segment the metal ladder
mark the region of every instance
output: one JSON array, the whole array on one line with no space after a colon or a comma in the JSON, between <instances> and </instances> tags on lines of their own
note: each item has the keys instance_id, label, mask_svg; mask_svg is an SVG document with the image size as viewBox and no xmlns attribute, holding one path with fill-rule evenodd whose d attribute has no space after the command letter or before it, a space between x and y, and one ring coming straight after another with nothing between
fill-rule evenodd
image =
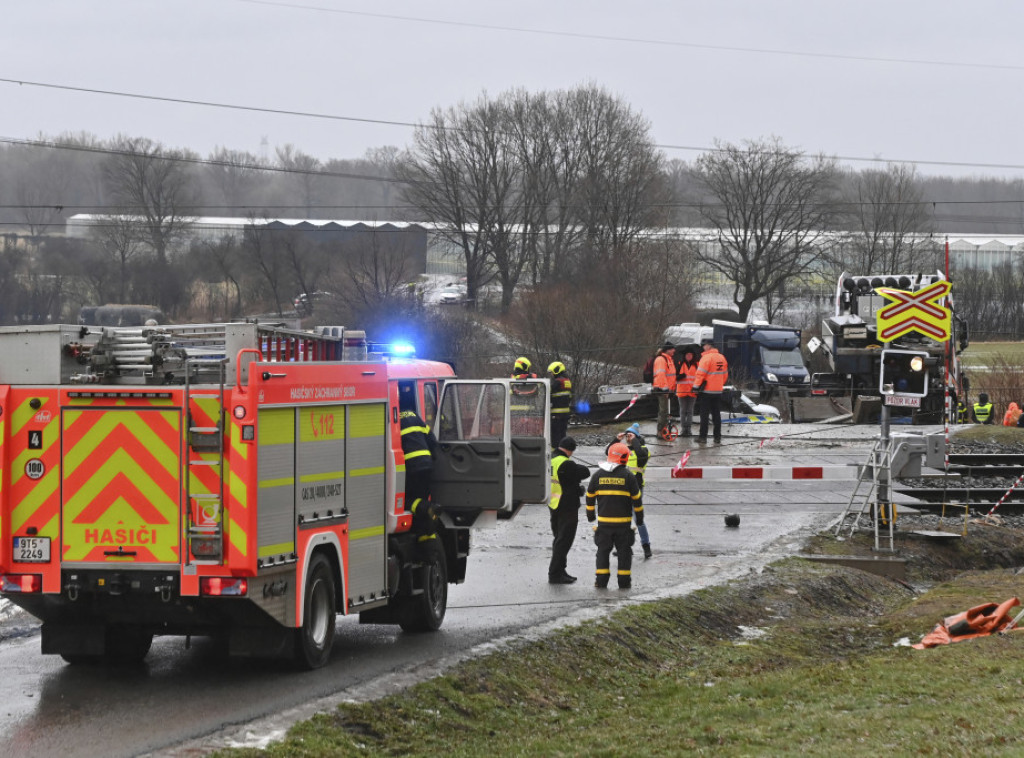
<instances>
[{"instance_id":1,"label":"metal ladder","mask_svg":"<svg viewBox=\"0 0 1024 758\"><path fill-rule=\"evenodd\" d=\"M895 552L894 533L896 511L891 494L891 460L893 444L891 439L879 438L874 444L866 462L861 468L855 488L851 495L846 508L835 527L835 536L840 539L851 538L858 529L872 528L874 536L874 547L876 551ZM855 512L853 507L864 484L869 486L861 497L859 510ZM862 521L866 518L870 520L868 528ZM887 546L882 544L887 541Z\"/></svg>"},{"instance_id":2,"label":"metal ladder","mask_svg":"<svg viewBox=\"0 0 1024 758\"><path fill-rule=\"evenodd\" d=\"M184 397L186 414L185 489L187 507L187 564L198 565L222 564L224 557L224 467L225 455L224 448L225 412L224 405L227 358L190 359L186 363ZM216 391L195 391L191 385L192 370L204 367L219 366L219 383ZM196 426L193 413L193 400L214 399L218 402L215 426ZM217 484L214 492L193 493L193 476L196 472L217 466ZM202 458L202 452L218 454L215 459ZM202 550L198 558L195 554L193 545Z\"/></svg>"}]
</instances>

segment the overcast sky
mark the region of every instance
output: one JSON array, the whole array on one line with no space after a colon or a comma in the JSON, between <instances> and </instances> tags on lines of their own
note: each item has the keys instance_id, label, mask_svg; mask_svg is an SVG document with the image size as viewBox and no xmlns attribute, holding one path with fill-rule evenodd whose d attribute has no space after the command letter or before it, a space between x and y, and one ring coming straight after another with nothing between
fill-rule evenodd
<instances>
[{"instance_id":1,"label":"overcast sky","mask_svg":"<svg viewBox=\"0 0 1024 758\"><path fill-rule=\"evenodd\" d=\"M502 3L479 0L350 0L6 0L0 32L0 140L21 140L85 130L105 140L121 132L208 155L218 145L273 157L274 148L288 143L321 159L361 157L368 148L409 144L412 127L366 121L416 123L432 110L520 86L532 91L563 89L591 81L615 93L650 121L655 141L672 157L690 161L717 139L733 143L775 134L791 147L853 159L917 160L923 173L1024 175L1022 140L1024 2L927 0L655 0L518 0ZM234 108L161 101L146 98L198 101Z\"/></svg>"}]
</instances>

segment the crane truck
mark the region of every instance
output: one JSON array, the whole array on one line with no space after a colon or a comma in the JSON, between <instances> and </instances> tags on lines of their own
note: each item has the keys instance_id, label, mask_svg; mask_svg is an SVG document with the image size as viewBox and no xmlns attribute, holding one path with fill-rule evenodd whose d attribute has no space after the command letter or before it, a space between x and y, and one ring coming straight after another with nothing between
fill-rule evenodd
<instances>
[{"instance_id":1,"label":"crane truck","mask_svg":"<svg viewBox=\"0 0 1024 758\"><path fill-rule=\"evenodd\" d=\"M943 274L887 274L853 275L845 272L838 278L834 301L834 313L823 320L821 338L809 341L808 350L825 355L830 371L812 374L811 393L815 395L841 395L879 397L883 348L926 352L925 367L928 377L927 393L919 407L911 412L913 420L929 423L941 423L945 407L946 359L949 351L949 390L964 398L969 388L958 356L969 344L967 324L954 312L952 294L946 296L946 306L952 311L950 340L936 340L914 330L890 341L881 340L878 329L876 313L891 302L876 292L879 286L913 292L946 279Z\"/></svg>"},{"instance_id":2,"label":"crane truck","mask_svg":"<svg viewBox=\"0 0 1024 758\"><path fill-rule=\"evenodd\" d=\"M445 617L449 585L466 577L472 530L514 516L524 503L546 502L550 495L547 380L458 380L448 364L373 354L362 331L328 326L313 333L251 323L130 327L59 325L0 328L0 562L0 595L41 620L41 650L72 663L139 661L148 654L154 635L212 636L224 640L227 655L293 658L303 669L323 666L332 654L336 616L358 614L361 623L395 624L408 631L437 630ZM400 440L400 393L412 391L418 411L438 437L432 495L440 524L430 533L417 533L405 494L405 461Z\"/></svg>"}]
</instances>

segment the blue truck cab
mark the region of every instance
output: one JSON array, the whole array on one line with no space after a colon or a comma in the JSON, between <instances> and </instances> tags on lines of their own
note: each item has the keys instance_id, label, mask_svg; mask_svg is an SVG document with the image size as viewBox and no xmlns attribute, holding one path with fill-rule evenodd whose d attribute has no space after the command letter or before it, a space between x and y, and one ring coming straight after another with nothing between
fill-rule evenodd
<instances>
[{"instance_id":1,"label":"blue truck cab","mask_svg":"<svg viewBox=\"0 0 1024 758\"><path fill-rule=\"evenodd\" d=\"M758 390L763 401L780 389L786 389L800 395L807 395L810 387L810 375L805 365L801 351L801 330L793 328L762 323L750 324L717 320L712 321L714 343L728 361L730 381L740 387Z\"/></svg>"}]
</instances>

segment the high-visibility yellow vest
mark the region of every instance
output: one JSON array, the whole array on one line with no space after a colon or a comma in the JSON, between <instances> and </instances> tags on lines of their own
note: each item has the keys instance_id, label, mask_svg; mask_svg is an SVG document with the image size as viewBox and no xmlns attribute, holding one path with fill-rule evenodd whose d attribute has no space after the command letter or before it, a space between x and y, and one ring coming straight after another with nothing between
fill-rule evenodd
<instances>
[{"instance_id":1,"label":"high-visibility yellow vest","mask_svg":"<svg viewBox=\"0 0 1024 758\"><path fill-rule=\"evenodd\" d=\"M567 456L560 454L552 457L551 470L551 496L549 502L549 508L553 510L557 509L562 491L558 478L558 471L562 464L569 460Z\"/></svg>"}]
</instances>

